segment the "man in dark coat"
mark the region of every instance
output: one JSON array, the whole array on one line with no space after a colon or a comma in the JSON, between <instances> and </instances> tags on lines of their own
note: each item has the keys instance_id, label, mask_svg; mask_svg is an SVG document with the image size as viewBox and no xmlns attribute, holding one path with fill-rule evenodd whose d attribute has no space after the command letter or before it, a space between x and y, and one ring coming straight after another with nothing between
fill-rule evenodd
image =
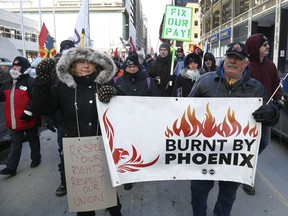
<instances>
[{"instance_id":1,"label":"man in dark coat","mask_svg":"<svg viewBox=\"0 0 288 216\"><path fill-rule=\"evenodd\" d=\"M266 36L260 33L256 34L252 34L246 41L246 45L249 49L250 71L251 76L260 82L264 85L270 98L273 94L275 90L276 91L273 97L273 103L281 109L282 105L281 97L282 95L280 87L277 91L276 90L280 83L280 79L275 64L270 60L267 57L269 53L269 42ZM262 132L264 136L262 138L260 142L259 154L268 146L271 138L271 127L263 127ZM243 185L244 191L249 195L255 195L255 188L248 185Z\"/></svg>"},{"instance_id":2,"label":"man in dark coat","mask_svg":"<svg viewBox=\"0 0 288 216\"><path fill-rule=\"evenodd\" d=\"M270 126L275 124L279 118L279 111L274 105L270 104L266 105L268 98L264 86L258 81L250 77L247 66L249 64L247 47L241 43L233 43L228 45L224 62L219 66L218 71L203 74L196 83L195 83L189 96L192 97L245 97L259 97L263 98L264 104L251 114L257 122L261 122L263 125ZM213 215L230 216L231 210L236 197L238 186L239 188L240 183L227 181L219 181L219 191L216 204L213 211ZM207 203L207 199L210 191L214 185L214 181L206 180L191 180L191 190L193 215L206 215Z\"/></svg>"},{"instance_id":3,"label":"man in dark coat","mask_svg":"<svg viewBox=\"0 0 288 216\"><path fill-rule=\"evenodd\" d=\"M155 60L149 65L148 70L147 70L150 77L155 78L156 82L160 95L161 96L171 96L172 94L173 86L175 78L174 75L170 74L171 70L172 58L170 49L170 45L165 42L160 45L159 50L159 54ZM176 62L174 60L174 67L176 66Z\"/></svg>"}]
</instances>

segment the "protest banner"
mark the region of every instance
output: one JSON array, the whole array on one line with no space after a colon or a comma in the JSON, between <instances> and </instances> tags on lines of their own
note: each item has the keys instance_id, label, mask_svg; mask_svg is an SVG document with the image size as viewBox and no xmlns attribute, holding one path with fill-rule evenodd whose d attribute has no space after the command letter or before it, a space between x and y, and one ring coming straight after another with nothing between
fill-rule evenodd
<instances>
[{"instance_id":1,"label":"protest banner","mask_svg":"<svg viewBox=\"0 0 288 216\"><path fill-rule=\"evenodd\" d=\"M97 99L98 113L112 182L115 186L126 183L133 182L165 180L188 180L192 179L233 181L253 185L256 170L258 150L261 134L261 124L255 121L252 114L262 103L262 99L256 98L189 98L157 97L140 97L116 96L107 104L102 103Z\"/></svg>"},{"instance_id":2,"label":"protest banner","mask_svg":"<svg viewBox=\"0 0 288 216\"><path fill-rule=\"evenodd\" d=\"M102 209L117 205L116 189L112 187L111 180L109 173L108 166L103 143L103 140L101 136L93 137L63 138L63 145L65 170L67 191L69 211L74 212L88 211Z\"/></svg>"},{"instance_id":3,"label":"protest banner","mask_svg":"<svg viewBox=\"0 0 288 216\"><path fill-rule=\"evenodd\" d=\"M168 5L166 7L165 16L162 33L162 39L169 39L179 41L191 41L192 16L192 9L193 8Z\"/></svg>"}]
</instances>

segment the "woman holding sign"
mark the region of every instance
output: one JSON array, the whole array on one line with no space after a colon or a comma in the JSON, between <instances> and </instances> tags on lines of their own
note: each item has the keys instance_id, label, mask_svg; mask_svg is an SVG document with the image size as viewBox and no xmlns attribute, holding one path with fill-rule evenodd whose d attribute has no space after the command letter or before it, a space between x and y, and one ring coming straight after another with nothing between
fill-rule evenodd
<instances>
[{"instance_id":1,"label":"woman holding sign","mask_svg":"<svg viewBox=\"0 0 288 216\"><path fill-rule=\"evenodd\" d=\"M36 81L34 106L41 114L53 114L56 110L60 111L63 121L63 137L84 137L101 135L97 112L95 97L97 91L100 100L108 102L112 96L116 94L116 89L110 86L101 85L112 79L116 71L116 67L111 58L90 48L82 48L72 48L63 53L56 67L58 82L53 86L51 86L51 72L56 63L51 59L45 59L37 66L36 70L37 76ZM118 198L117 206L107 208L111 216L121 216L121 205ZM95 216L95 211L90 211L86 212L77 212L78 216L84 215Z\"/></svg>"}]
</instances>

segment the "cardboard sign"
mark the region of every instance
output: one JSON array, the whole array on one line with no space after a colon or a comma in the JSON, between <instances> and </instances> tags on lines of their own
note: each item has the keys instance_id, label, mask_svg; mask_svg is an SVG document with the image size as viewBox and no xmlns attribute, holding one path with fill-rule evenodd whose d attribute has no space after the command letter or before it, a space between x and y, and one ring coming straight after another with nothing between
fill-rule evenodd
<instances>
[{"instance_id":1,"label":"cardboard sign","mask_svg":"<svg viewBox=\"0 0 288 216\"><path fill-rule=\"evenodd\" d=\"M190 41L191 39L192 18L192 8L183 7L167 5L166 8L165 17L162 34L162 38L165 39L169 39L179 41Z\"/></svg>"},{"instance_id":2,"label":"cardboard sign","mask_svg":"<svg viewBox=\"0 0 288 216\"><path fill-rule=\"evenodd\" d=\"M103 141L101 136L93 137L67 138L63 138L63 145L65 166L65 170L68 201L69 211L75 212L96 210L118 205L117 204L116 189L112 185L104 149Z\"/></svg>"}]
</instances>

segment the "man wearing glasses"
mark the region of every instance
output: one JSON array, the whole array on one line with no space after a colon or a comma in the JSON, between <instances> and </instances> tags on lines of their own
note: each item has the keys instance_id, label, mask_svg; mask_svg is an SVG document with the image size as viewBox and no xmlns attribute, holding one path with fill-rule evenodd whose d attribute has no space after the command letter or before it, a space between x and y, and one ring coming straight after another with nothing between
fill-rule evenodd
<instances>
[{"instance_id":1,"label":"man wearing glasses","mask_svg":"<svg viewBox=\"0 0 288 216\"><path fill-rule=\"evenodd\" d=\"M250 68L250 72L251 76L260 82L264 85L267 91L269 98L271 97L279 85L280 81L279 75L275 65L272 61L268 59L269 49L270 48L268 39L264 34L258 33L250 36L246 41L246 45L249 51ZM270 141L271 133L271 127L262 127L262 134L264 134L260 142L259 154L267 147ZM283 101L281 101L281 89L279 88L273 97L273 103L280 109L283 105ZM253 187L247 185L243 185L244 192L250 195L255 195L255 186Z\"/></svg>"},{"instance_id":2,"label":"man wearing glasses","mask_svg":"<svg viewBox=\"0 0 288 216\"><path fill-rule=\"evenodd\" d=\"M262 97L265 103L251 114L257 122L260 122L264 125L273 125L279 120L279 112L277 108L271 104L265 105L268 98L264 88L259 81L251 78L248 65L249 63L247 47L242 43L232 43L228 45L225 56L225 60L221 63L217 71L203 74L194 85L188 97ZM240 184L239 182L223 181L219 181L219 191L216 203L213 212L213 216L230 216L232 207L236 197L237 190ZM191 194L192 200L193 216L206 216L207 205L207 201L209 193L214 186L214 180L191 180Z\"/></svg>"}]
</instances>

